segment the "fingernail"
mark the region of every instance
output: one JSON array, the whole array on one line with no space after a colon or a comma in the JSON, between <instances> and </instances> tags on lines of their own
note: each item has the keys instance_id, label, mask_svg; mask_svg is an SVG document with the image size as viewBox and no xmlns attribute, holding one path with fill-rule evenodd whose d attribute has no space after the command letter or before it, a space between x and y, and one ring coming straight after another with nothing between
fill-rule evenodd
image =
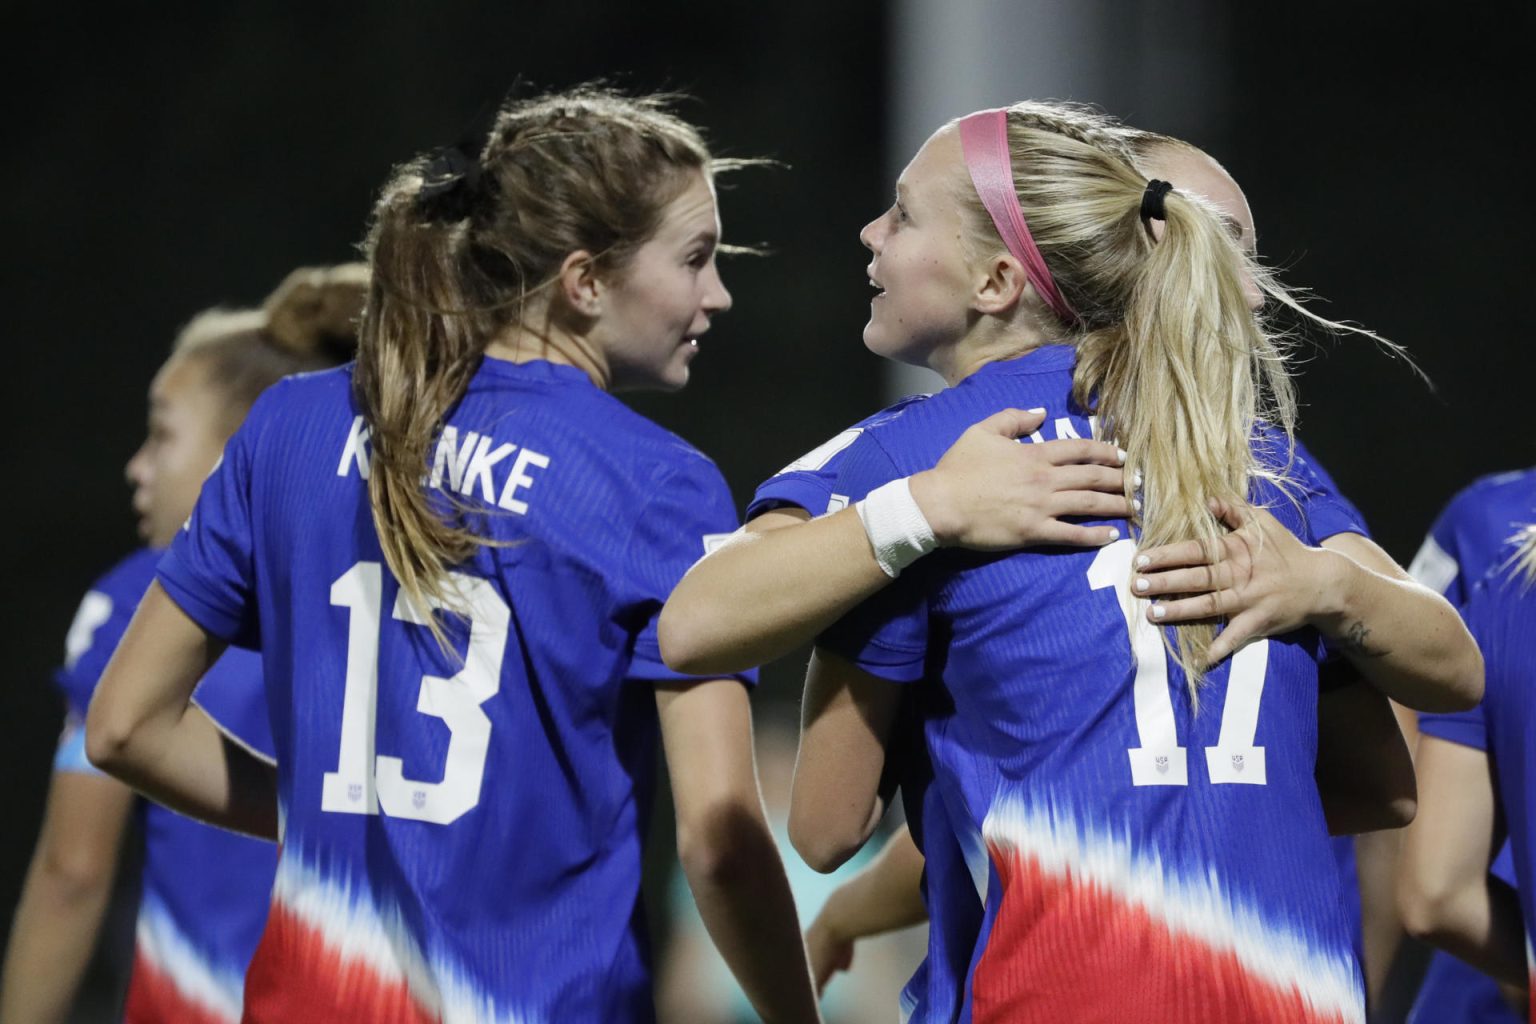
<instances>
[{"instance_id":1,"label":"fingernail","mask_svg":"<svg viewBox=\"0 0 1536 1024\"><path fill-rule=\"evenodd\" d=\"M1108 542L1112 542L1118 539L1120 535L1118 529L1114 527L1107 528L1108 534Z\"/></svg>"},{"instance_id":2,"label":"fingernail","mask_svg":"<svg viewBox=\"0 0 1536 1024\"><path fill-rule=\"evenodd\" d=\"M1135 561L1136 568L1140 569L1147 567L1150 563L1150 557L1146 555L1139 555Z\"/></svg>"},{"instance_id":3,"label":"fingernail","mask_svg":"<svg viewBox=\"0 0 1536 1024\"><path fill-rule=\"evenodd\" d=\"M1144 478L1142 470L1137 469L1134 474L1134 488L1139 489L1143 486Z\"/></svg>"},{"instance_id":4,"label":"fingernail","mask_svg":"<svg viewBox=\"0 0 1536 1024\"><path fill-rule=\"evenodd\" d=\"M1142 510L1142 501L1138 498L1132 498L1132 505L1135 512L1140 513Z\"/></svg>"},{"instance_id":5,"label":"fingernail","mask_svg":"<svg viewBox=\"0 0 1536 1024\"><path fill-rule=\"evenodd\" d=\"M1119 463L1124 464L1127 458L1127 452L1123 449L1117 448L1117 455Z\"/></svg>"},{"instance_id":6,"label":"fingernail","mask_svg":"<svg viewBox=\"0 0 1536 1024\"><path fill-rule=\"evenodd\" d=\"M1150 588L1150 581L1144 577L1136 579L1135 584L1136 591L1144 592Z\"/></svg>"},{"instance_id":7,"label":"fingernail","mask_svg":"<svg viewBox=\"0 0 1536 1024\"><path fill-rule=\"evenodd\" d=\"M1160 620L1164 618L1166 614L1166 608L1160 604L1154 604L1151 608L1151 612L1153 619Z\"/></svg>"}]
</instances>

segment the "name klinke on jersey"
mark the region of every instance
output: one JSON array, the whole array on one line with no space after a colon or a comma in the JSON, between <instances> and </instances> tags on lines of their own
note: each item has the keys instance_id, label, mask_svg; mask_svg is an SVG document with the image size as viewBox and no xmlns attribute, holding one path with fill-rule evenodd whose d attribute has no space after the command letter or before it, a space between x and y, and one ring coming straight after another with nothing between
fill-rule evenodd
<instances>
[{"instance_id":1,"label":"name klinke on jersey","mask_svg":"<svg viewBox=\"0 0 1536 1024\"><path fill-rule=\"evenodd\" d=\"M442 429L425 483L432 487L472 497L478 496L488 503L520 515L528 512L527 493L537 482L531 471L548 469L550 456L510 443L499 443L491 436L469 431L461 437L456 427L445 425ZM370 430L362 416L356 416L351 425L338 463L337 476L346 477L355 469L363 480L368 479L370 470Z\"/></svg>"}]
</instances>

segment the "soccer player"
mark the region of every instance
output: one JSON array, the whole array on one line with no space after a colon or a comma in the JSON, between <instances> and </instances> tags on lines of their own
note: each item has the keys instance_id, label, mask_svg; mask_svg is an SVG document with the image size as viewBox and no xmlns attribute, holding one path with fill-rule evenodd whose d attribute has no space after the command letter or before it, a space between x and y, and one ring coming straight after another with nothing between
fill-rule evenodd
<instances>
[{"instance_id":1,"label":"soccer player","mask_svg":"<svg viewBox=\"0 0 1536 1024\"><path fill-rule=\"evenodd\" d=\"M1417 854L1399 867L1408 925L1434 943L1441 928L1428 904L1457 890L1475 889L1480 881L1472 871L1477 849L1464 850L1460 856L1449 855L1466 840L1482 847L1485 836L1456 837L1448 830L1464 826L1486 831L1490 811L1488 741L1482 707L1461 714L1421 716L1419 723L1418 763L1426 781L1419 810L1432 833L1414 830ZM1484 477L1458 493L1436 519L1410 568L1418 579L1444 593L1457 606L1465 606L1477 582L1518 556L1522 524L1530 520L1536 507L1536 470L1522 470ZM1438 949L1426 972L1411 1015L1411 1021L1463 1020L1480 1024L1508 1024L1521 1019L1492 978ZM1487 888L1513 900L1504 890L1516 883L1508 840L1489 849L1494 859L1483 865ZM1525 999L1523 979L1515 988L1517 998ZM1445 849L1425 849L1427 835L1432 846ZM1460 790L1457 780L1465 780L1467 790Z\"/></svg>"},{"instance_id":2,"label":"soccer player","mask_svg":"<svg viewBox=\"0 0 1536 1024\"><path fill-rule=\"evenodd\" d=\"M145 545L104 575L86 594L67 636L65 665L56 676L69 710L54 764L43 827L16 915L0 987L0 1020L16 1024L65 1020L96 939L134 802L132 790L94 769L85 758L83 723L92 692L151 579L161 553L191 512L200 487L258 393L286 373L331 366L350 356L366 283L364 267L354 266L292 273L260 311L207 311L190 321L151 386L148 436L126 468ZM145 849L133 968L124 1014L127 1022L235 1022L240 1019L243 978L264 923L277 856L273 845L212 828L152 804L142 808ZM268 758L272 749L258 655L232 647L213 665L192 698L228 733Z\"/></svg>"},{"instance_id":3,"label":"soccer player","mask_svg":"<svg viewBox=\"0 0 1536 1024\"><path fill-rule=\"evenodd\" d=\"M1472 589L1463 613L1487 660L1487 691L1478 714L1449 718L1424 717L1417 765L1423 781L1424 812L1407 832L1398 882L1399 908L1407 930L1456 955L1529 999L1531 972L1529 936L1536 923L1531 894L1536 883L1536 848L1531 826L1532 784L1536 777L1529 740L1536 725L1536 682L1532 678L1532 624L1536 622L1536 593L1529 584L1536 575L1536 531L1526 525L1514 541L1509 557L1498 561ZM1489 867L1506 836L1514 871L1514 888Z\"/></svg>"},{"instance_id":4,"label":"soccer player","mask_svg":"<svg viewBox=\"0 0 1536 1024\"><path fill-rule=\"evenodd\" d=\"M87 722L87 749L98 763L159 799L220 825L283 839L271 914L246 980L247 1021L648 1021L654 1014L639 881L658 737L672 777L680 858L709 931L759 1013L770 1022L818 1019L796 914L754 777L746 674L703 678L667 669L658 653L654 621L676 580L736 519L721 475L699 452L624 406L612 390L682 388L709 322L731 304L714 262L720 239L711 156L696 130L652 100L586 88L503 106L482 145L449 149L402 164L379 197L367 246L373 276L355 366L286 381L258 401L166 558L99 689ZM278 759L276 768L223 739L188 700L195 680L224 641L261 644Z\"/></svg>"},{"instance_id":5,"label":"soccer player","mask_svg":"<svg viewBox=\"0 0 1536 1024\"><path fill-rule=\"evenodd\" d=\"M1412 581L1373 544L1290 444L1291 386L1281 353L1250 311L1260 289L1287 298L1249 259L1250 235L1199 198L1143 176L1105 128L1077 110L1026 104L966 117L931 137L902 175L894 208L864 229L877 294L864 340L873 351L937 368L953 386L846 438L837 493L855 507L808 522L791 512L704 560L678 588L663 620L663 648L679 667L716 670L822 632L809 674L791 835L812 864L833 865L862 842L879 816L886 743L902 683L923 681L926 742L938 791L985 918L961 984L965 1020L1333 1021L1363 1018L1363 998L1318 793L1318 663L1331 645L1374 686L1373 713L1390 716L1380 692L1432 709L1471 705L1482 688L1479 655L1446 601ZM1140 544L1104 524L1050 525L1053 489L1081 493L1106 481L1091 449L1012 444L1011 438L1089 438L1097 428L1123 445ZM992 549L1040 540L1041 523L1057 539L1098 537L1101 546L1002 555L984 550L928 552L943 544ZM1123 498L1094 510L1098 524L1125 511ZM930 863L929 908L938 920Z\"/></svg>"}]
</instances>

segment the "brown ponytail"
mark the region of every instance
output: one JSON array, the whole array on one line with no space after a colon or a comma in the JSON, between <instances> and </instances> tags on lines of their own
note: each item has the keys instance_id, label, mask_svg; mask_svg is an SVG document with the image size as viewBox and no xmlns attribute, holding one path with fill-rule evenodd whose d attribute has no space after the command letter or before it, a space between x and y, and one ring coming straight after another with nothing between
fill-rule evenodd
<instances>
[{"instance_id":1,"label":"brown ponytail","mask_svg":"<svg viewBox=\"0 0 1536 1024\"><path fill-rule=\"evenodd\" d=\"M366 247L373 278L361 331L354 390L371 433L370 502L383 553L406 594L424 608L429 597L454 607L445 574L491 540L444 514L423 488L422 475L445 418L461 398L489 342L507 330L550 316L547 291L566 255L581 249L593 253L602 271L621 272L632 253L654 233L668 204L687 187L690 172L712 170L710 155L697 131L667 111L665 97L628 97L600 88L586 87L501 108L482 151L450 161L423 155L397 168L376 206Z\"/></svg>"}]
</instances>

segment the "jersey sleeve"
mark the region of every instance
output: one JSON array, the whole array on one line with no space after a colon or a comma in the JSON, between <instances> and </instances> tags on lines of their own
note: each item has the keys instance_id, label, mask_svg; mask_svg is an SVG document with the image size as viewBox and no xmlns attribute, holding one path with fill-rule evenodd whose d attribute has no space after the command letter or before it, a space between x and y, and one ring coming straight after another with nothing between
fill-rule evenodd
<instances>
[{"instance_id":1,"label":"jersey sleeve","mask_svg":"<svg viewBox=\"0 0 1536 1024\"><path fill-rule=\"evenodd\" d=\"M1452 713L1430 714L1426 713L1419 716L1419 728L1422 733L1456 744L1486 751L1487 747L1487 730L1481 706L1465 711Z\"/></svg>"},{"instance_id":2,"label":"jersey sleeve","mask_svg":"<svg viewBox=\"0 0 1536 1024\"><path fill-rule=\"evenodd\" d=\"M843 657L867 673L897 683L915 682L924 676L929 630L925 559L906 570L899 578L851 611L817 638L817 646ZM872 490L903 475L875 437L867 433L851 445L838 481L853 501L861 500Z\"/></svg>"},{"instance_id":3,"label":"jersey sleeve","mask_svg":"<svg viewBox=\"0 0 1536 1024\"><path fill-rule=\"evenodd\" d=\"M53 761L52 770L56 773L64 772L97 776L104 776L102 772L89 762L85 749L85 732L83 719L71 712L62 731Z\"/></svg>"},{"instance_id":4,"label":"jersey sleeve","mask_svg":"<svg viewBox=\"0 0 1536 1024\"><path fill-rule=\"evenodd\" d=\"M65 697L70 713L83 721L94 690L110 658L124 635L142 597L154 576L154 568L159 555L156 551L144 547L130 555L97 580L81 600L65 638L64 663L54 672L54 682Z\"/></svg>"},{"instance_id":5,"label":"jersey sleeve","mask_svg":"<svg viewBox=\"0 0 1536 1024\"><path fill-rule=\"evenodd\" d=\"M1294 447L1293 475L1302 488L1303 506L1307 528L1315 544L1340 533L1355 533L1369 538L1370 533L1364 517L1356 506L1343 496L1334 480L1324 467L1300 441L1296 439Z\"/></svg>"},{"instance_id":6,"label":"jersey sleeve","mask_svg":"<svg viewBox=\"0 0 1536 1024\"><path fill-rule=\"evenodd\" d=\"M744 517L749 521L769 511L787 506L800 508L815 516L837 511L849 503L838 482L839 471L850 448L864 431L861 427L855 427L840 433L794 461L758 487Z\"/></svg>"},{"instance_id":7,"label":"jersey sleeve","mask_svg":"<svg viewBox=\"0 0 1536 1024\"><path fill-rule=\"evenodd\" d=\"M255 567L252 507L252 475L255 441L265 417L259 415L271 397L270 392L257 401L243 425L229 441L221 459L205 482L192 515L171 544L158 569L157 578L172 600L204 630L229 642L252 649L260 649L255 596Z\"/></svg>"},{"instance_id":8,"label":"jersey sleeve","mask_svg":"<svg viewBox=\"0 0 1536 1024\"><path fill-rule=\"evenodd\" d=\"M691 453L686 461L661 478L635 524L627 554L630 574L640 589L647 618L636 640L629 675L633 679L657 682L700 678L671 670L663 661L656 634L661 608L688 569L737 529L738 523L728 488L715 466L702 456ZM756 683L756 671L731 675L750 685Z\"/></svg>"}]
</instances>

